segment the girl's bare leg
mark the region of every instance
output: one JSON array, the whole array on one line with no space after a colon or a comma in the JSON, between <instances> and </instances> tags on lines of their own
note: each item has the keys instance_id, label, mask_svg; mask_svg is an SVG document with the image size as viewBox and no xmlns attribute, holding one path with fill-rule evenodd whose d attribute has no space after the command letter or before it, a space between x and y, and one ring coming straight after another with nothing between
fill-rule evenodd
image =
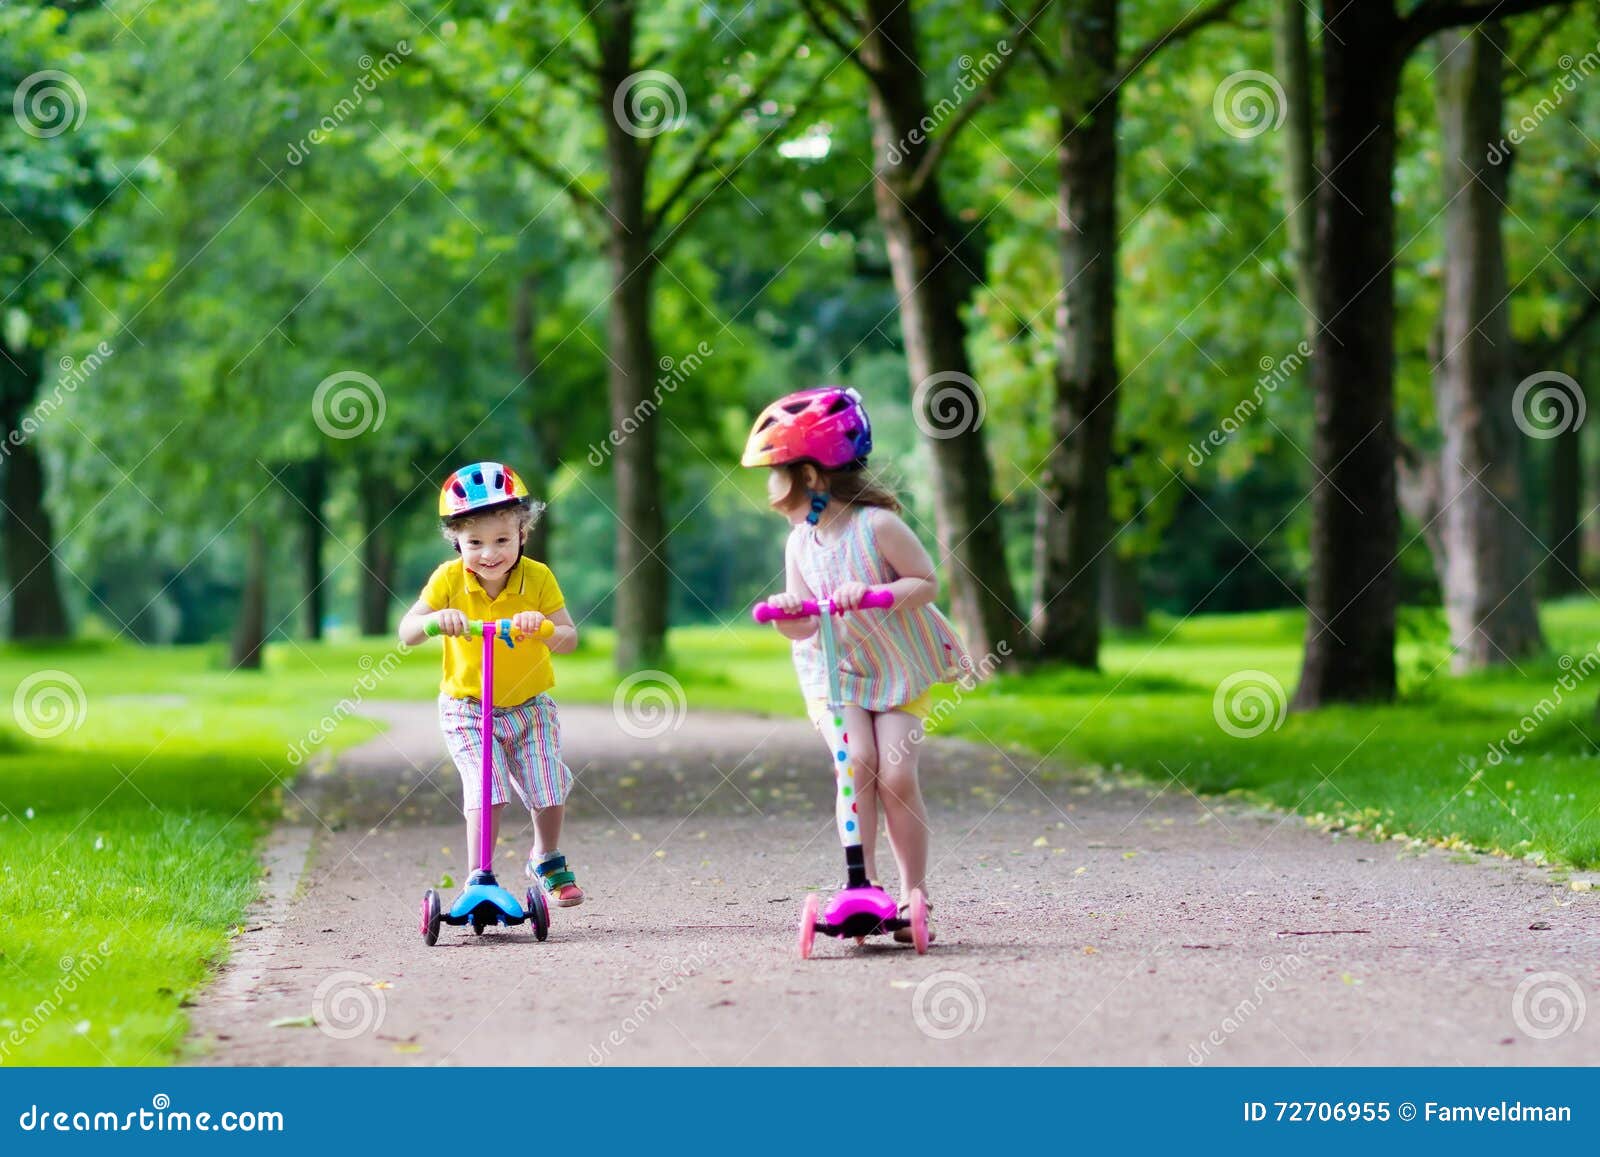
<instances>
[{"instance_id":1,"label":"girl's bare leg","mask_svg":"<svg viewBox=\"0 0 1600 1157\"><path fill-rule=\"evenodd\" d=\"M883 808L891 844L899 870L902 899L914 889L925 889L929 842L929 828L917 772L922 721L907 712L890 711L872 716L878 756L877 794Z\"/></svg>"}]
</instances>

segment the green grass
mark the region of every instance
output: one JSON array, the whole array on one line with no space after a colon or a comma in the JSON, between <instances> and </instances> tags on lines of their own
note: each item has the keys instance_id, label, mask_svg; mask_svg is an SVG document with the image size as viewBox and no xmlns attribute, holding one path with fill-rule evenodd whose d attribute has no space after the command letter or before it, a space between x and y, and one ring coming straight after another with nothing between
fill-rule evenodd
<instances>
[{"instance_id":1,"label":"green grass","mask_svg":"<svg viewBox=\"0 0 1600 1157\"><path fill-rule=\"evenodd\" d=\"M41 671L67 672L83 689L81 724L49 739L28 735L9 711L0 715L0 909L7 919L0 949L0 1063L162 1063L174 1057L186 1028L183 1006L225 956L230 936L258 886L257 843L279 807L279 778L295 770L290 751L346 747L373 734L373 723L343 717L322 741L307 737L341 700L431 698L438 679L437 652L428 645L396 662L383 640L343 640L311 646L280 642L269 649L265 672L229 674L216 647L147 650L116 644L0 648L0 687L14 688ZM1212 707L1219 682L1244 669L1263 672L1292 694L1304 621L1297 614L1275 613L1157 622L1144 635L1110 639L1100 674L1002 664L997 677L953 703L937 730L1003 747L1017 767L1053 776L1059 764L1090 764L1205 793L1232 793L1300 811L1316 822L1389 838L1397 834L1587 869L1600 866L1600 796L1592 718L1600 672L1568 691L1556 654L1584 655L1600 637L1600 606L1584 601L1549 605L1541 613L1553 654L1509 674L1451 677L1437 615L1408 614L1400 653L1403 693L1399 704L1291 715L1254 737L1238 738L1220 728ZM690 707L803 716L785 641L770 631L743 626L675 631L673 671ZM609 703L616 689L607 631L586 628L584 651L558 660L558 698ZM1536 703L1559 698L1555 710L1495 767L1487 754Z\"/></svg>"}]
</instances>

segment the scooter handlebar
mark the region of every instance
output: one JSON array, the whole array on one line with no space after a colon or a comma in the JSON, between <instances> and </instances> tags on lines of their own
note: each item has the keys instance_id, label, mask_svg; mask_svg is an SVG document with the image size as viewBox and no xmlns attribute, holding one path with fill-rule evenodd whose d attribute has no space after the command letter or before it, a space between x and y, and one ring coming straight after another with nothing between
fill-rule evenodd
<instances>
[{"instance_id":1,"label":"scooter handlebar","mask_svg":"<svg viewBox=\"0 0 1600 1157\"><path fill-rule=\"evenodd\" d=\"M766 623L781 620L795 620L816 616L822 612L817 600L803 600L800 610L795 612L783 611L767 602L758 603L753 610L753 617L757 623ZM857 610L874 609L887 609L894 604L894 594L885 587L866 591ZM843 609L830 604L830 611L835 615L845 613Z\"/></svg>"},{"instance_id":2,"label":"scooter handlebar","mask_svg":"<svg viewBox=\"0 0 1600 1157\"><path fill-rule=\"evenodd\" d=\"M466 634L470 636L482 636L486 630L490 633L497 634L509 642L512 632L511 619L484 620L469 620ZM438 620L429 618L424 625L424 634L429 637L436 637L442 634ZM548 638L554 633L555 627L553 620L546 618L541 622L537 635L541 638Z\"/></svg>"}]
</instances>

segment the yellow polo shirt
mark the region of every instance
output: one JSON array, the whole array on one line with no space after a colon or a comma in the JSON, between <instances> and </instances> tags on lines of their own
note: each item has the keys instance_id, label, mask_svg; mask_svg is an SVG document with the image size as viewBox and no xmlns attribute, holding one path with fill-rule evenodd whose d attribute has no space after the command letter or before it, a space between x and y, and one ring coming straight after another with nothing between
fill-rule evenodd
<instances>
[{"instance_id":1,"label":"yellow polo shirt","mask_svg":"<svg viewBox=\"0 0 1600 1157\"><path fill-rule=\"evenodd\" d=\"M542 563L524 556L514 566L500 595L491 600L478 578L460 558L438 566L421 592L421 600L434 610L453 609L463 611L470 620L505 619L525 611L536 611L548 616L564 608L564 599L553 573ZM525 636L509 649L497 641L494 659L494 707L518 706L554 686L555 678L549 650L542 640ZM482 636L442 637L444 648L441 690L452 697L480 699L482 687Z\"/></svg>"}]
</instances>

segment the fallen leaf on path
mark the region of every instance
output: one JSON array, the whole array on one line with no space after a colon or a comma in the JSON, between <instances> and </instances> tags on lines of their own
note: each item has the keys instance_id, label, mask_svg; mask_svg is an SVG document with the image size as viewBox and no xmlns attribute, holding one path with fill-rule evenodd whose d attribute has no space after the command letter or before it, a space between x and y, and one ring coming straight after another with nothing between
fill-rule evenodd
<instances>
[{"instance_id":1,"label":"fallen leaf on path","mask_svg":"<svg viewBox=\"0 0 1600 1157\"><path fill-rule=\"evenodd\" d=\"M404 1043L392 1045L393 1051L398 1054L414 1054L423 1052L423 1048L420 1044Z\"/></svg>"},{"instance_id":2,"label":"fallen leaf on path","mask_svg":"<svg viewBox=\"0 0 1600 1157\"><path fill-rule=\"evenodd\" d=\"M1049 843L1047 837L1041 836L1034 840L1032 846L1040 848L1048 847Z\"/></svg>"},{"instance_id":3,"label":"fallen leaf on path","mask_svg":"<svg viewBox=\"0 0 1600 1157\"><path fill-rule=\"evenodd\" d=\"M1530 930L1549 930L1553 927L1549 922L1540 920L1532 923L1528 926Z\"/></svg>"},{"instance_id":4,"label":"fallen leaf on path","mask_svg":"<svg viewBox=\"0 0 1600 1157\"><path fill-rule=\"evenodd\" d=\"M316 1022L313 1016L308 1016L289 1017L279 1018L270 1022L268 1027L281 1028L288 1028L315 1027Z\"/></svg>"},{"instance_id":5,"label":"fallen leaf on path","mask_svg":"<svg viewBox=\"0 0 1600 1157\"><path fill-rule=\"evenodd\" d=\"M1593 888L1593 881L1589 880L1573 880L1570 884L1571 890L1578 892L1590 892Z\"/></svg>"}]
</instances>

